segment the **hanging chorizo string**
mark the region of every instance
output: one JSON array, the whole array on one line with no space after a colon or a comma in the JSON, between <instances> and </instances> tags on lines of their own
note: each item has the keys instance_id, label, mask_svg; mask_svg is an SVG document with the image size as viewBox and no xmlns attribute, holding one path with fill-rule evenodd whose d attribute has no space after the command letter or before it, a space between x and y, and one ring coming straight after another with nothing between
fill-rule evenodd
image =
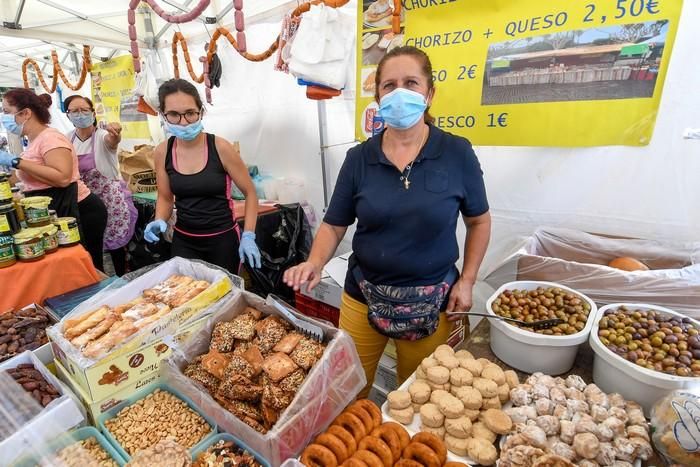
<instances>
[{"instance_id":1,"label":"hanging chorizo string","mask_svg":"<svg viewBox=\"0 0 700 467\"><path fill-rule=\"evenodd\" d=\"M52 68L52 79L51 86L47 85L40 68L36 61L30 58L25 59L22 66L22 76L25 89L30 87L28 76L28 69L32 67L41 85L47 93L52 93L56 90L59 78L68 88L74 91L78 91L84 84L88 73L92 66L89 46L83 46L83 61L78 80L75 84L71 83L66 76L62 68L56 50L51 50Z\"/></svg>"},{"instance_id":2,"label":"hanging chorizo string","mask_svg":"<svg viewBox=\"0 0 700 467\"><path fill-rule=\"evenodd\" d=\"M279 46L279 35L265 51L255 54L248 53L238 40L242 37L245 44L243 17L241 11L241 15L236 15L236 23L237 37L235 38L227 28L221 27L217 28L211 38L207 51L207 56L199 59L203 66L203 74L197 75L194 71L186 40L180 32L174 32L171 46L175 78L180 78L179 60L177 52L178 44L181 46L187 69L192 80L198 83L205 83L207 102L211 104L211 84L208 77L209 71L208 69L213 55L216 51L216 41L223 36L240 55L250 61L256 62L263 61L272 56ZM297 7L292 13L293 18L310 10L312 5L324 4L332 8L338 8L348 3L349 0L313 0ZM242 0L234 0L234 7L237 8L237 2L242 9ZM394 2L400 4L400 0Z\"/></svg>"},{"instance_id":3,"label":"hanging chorizo string","mask_svg":"<svg viewBox=\"0 0 700 467\"><path fill-rule=\"evenodd\" d=\"M144 0L158 16L166 22L176 24L189 22L198 17L210 4L210 0L200 0L196 6L190 11L181 15L173 15L164 11L154 0ZM128 13L129 33L131 53L133 58L133 64L135 73L139 73L141 69L140 57L135 22L135 11L141 0L130 0Z\"/></svg>"}]
</instances>

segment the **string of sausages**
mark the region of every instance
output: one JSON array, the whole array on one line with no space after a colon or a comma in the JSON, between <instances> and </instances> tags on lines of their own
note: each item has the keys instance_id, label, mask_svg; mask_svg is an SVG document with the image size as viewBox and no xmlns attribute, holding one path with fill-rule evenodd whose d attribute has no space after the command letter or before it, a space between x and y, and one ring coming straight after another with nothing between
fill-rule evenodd
<instances>
[{"instance_id":1,"label":"string of sausages","mask_svg":"<svg viewBox=\"0 0 700 467\"><path fill-rule=\"evenodd\" d=\"M207 102L211 105L211 84L209 80L209 65L217 47L217 40L223 36L240 55L250 61L256 62L263 61L272 56L279 46L279 35L264 52L252 55L243 48L238 40L242 36L245 46L245 39L243 35L243 19L242 14L236 17L237 38L226 28L220 27L216 29L209 42L206 58L202 56L199 60L203 65L203 73L199 76L194 71L186 40L179 31L174 33L171 46L175 79L180 77L179 60L177 50L180 44L185 61L186 67L191 79L196 82L205 84ZM337 8L346 4L350 0L313 0L299 6L292 12L292 16L296 17L310 10L311 5L316 5L322 3L333 8ZM242 8L242 0L234 0L239 3Z\"/></svg>"},{"instance_id":2,"label":"string of sausages","mask_svg":"<svg viewBox=\"0 0 700 467\"><path fill-rule=\"evenodd\" d=\"M38 64L34 59L30 58L25 59L22 65L22 76L25 89L30 87L28 72L30 67L32 68L44 90L50 94L56 91L59 78L70 90L77 91L81 88L85 82L88 73L92 66L89 46L83 46L83 61L78 80L75 84L71 83L66 76L62 68L56 50L51 50L52 70L53 77L50 87L46 82Z\"/></svg>"},{"instance_id":3,"label":"string of sausages","mask_svg":"<svg viewBox=\"0 0 700 467\"><path fill-rule=\"evenodd\" d=\"M175 15L165 12L158 4L155 0L142 0L148 3L151 8L160 18L169 23L177 24L190 22L199 16L210 4L210 0L199 0L198 4L189 12L179 15ZM139 73L141 69L140 54L137 39L137 35L135 23L135 11L141 0L130 0L129 7L127 14L131 54L133 58L133 64L135 73Z\"/></svg>"}]
</instances>

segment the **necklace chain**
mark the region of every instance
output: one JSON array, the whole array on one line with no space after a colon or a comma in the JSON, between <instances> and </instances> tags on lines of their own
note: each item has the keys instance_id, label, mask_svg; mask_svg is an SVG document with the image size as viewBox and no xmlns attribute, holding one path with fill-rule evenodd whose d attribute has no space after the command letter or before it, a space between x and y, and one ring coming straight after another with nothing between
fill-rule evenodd
<instances>
[{"instance_id":1,"label":"necklace chain","mask_svg":"<svg viewBox=\"0 0 700 467\"><path fill-rule=\"evenodd\" d=\"M418 153L414 159L405 167L404 171L406 175L401 174L400 180L403 181L404 187L406 191L410 188L411 182L409 178L411 173L412 168L416 160L420 154L429 134L429 128L428 131L424 133L423 137L419 146L418 147Z\"/></svg>"}]
</instances>

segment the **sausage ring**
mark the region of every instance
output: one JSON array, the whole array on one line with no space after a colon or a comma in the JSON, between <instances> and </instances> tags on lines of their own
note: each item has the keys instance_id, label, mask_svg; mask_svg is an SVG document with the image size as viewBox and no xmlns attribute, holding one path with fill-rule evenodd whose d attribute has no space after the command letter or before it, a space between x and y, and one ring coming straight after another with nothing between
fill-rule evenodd
<instances>
[{"instance_id":1,"label":"sausage ring","mask_svg":"<svg viewBox=\"0 0 700 467\"><path fill-rule=\"evenodd\" d=\"M343 467L368 467L366 463L357 458L353 457L352 457L348 459L340 466Z\"/></svg>"},{"instance_id":2,"label":"sausage ring","mask_svg":"<svg viewBox=\"0 0 700 467\"><path fill-rule=\"evenodd\" d=\"M356 416L350 413L343 413L334 420L332 424L340 426L347 430L353 437L357 443L366 436L365 428L361 420Z\"/></svg>"},{"instance_id":3,"label":"sausage ring","mask_svg":"<svg viewBox=\"0 0 700 467\"><path fill-rule=\"evenodd\" d=\"M417 461L425 467L441 467L442 465L436 453L434 453L432 449L424 444L416 442L412 442L403 450L403 458Z\"/></svg>"},{"instance_id":4,"label":"sausage ring","mask_svg":"<svg viewBox=\"0 0 700 467\"><path fill-rule=\"evenodd\" d=\"M416 461L408 459L401 459L396 463L395 462L394 467L423 467L423 465Z\"/></svg>"},{"instance_id":5,"label":"sausage ring","mask_svg":"<svg viewBox=\"0 0 700 467\"><path fill-rule=\"evenodd\" d=\"M381 461L384 467L393 467L393 455L391 450L381 439L367 435L359 444L359 450L366 450L371 452L377 456Z\"/></svg>"},{"instance_id":6,"label":"sausage ring","mask_svg":"<svg viewBox=\"0 0 700 467\"><path fill-rule=\"evenodd\" d=\"M366 433L369 433L375 428L374 421L370 413L358 406L352 405L345 410L346 413L350 413L358 417L362 422L364 426Z\"/></svg>"},{"instance_id":7,"label":"sausage ring","mask_svg":"<svg viewBox=\"0 0 700 467\"><path fill-rule=\"evenodd\" d=\"M352 435L346 430L340 426L336 425L331 425L326 431L326 432L335 436L341 440L345 444L349 456L352 456L357 449L357 443Z\"/></svg>"},{"instance_id":8,"label":"sausage ring","mask_svg":"<svg viewBox=\"0 0 700 467\"><path fill-rule=\"evenodd\" d=\"M336 459L338 464L340 464L346 460L350 455L346 446L341 439L330 433L321 433L313 442L325 447L333 453Z\"/></svg>"},{"instance_id":9,"label":"sausage ring","mask_svg":"<svg viewBox=\"0 0 700 467\"><path fill-rule=\"evenodd\" d=\"M375 437L383 441L391 450L393 460L397 461L401 458L402 447L398 435L394 429L385 425L381 425L372 431L371 436Z\"/></svg>"},{"instance_id":10,"label":"sausage ring","mask_svg":"<svg viewBox=\"0 0 700 467\"><path fill-rule=\"evenodd\" d=\"M373 453L369 451L365 450L358 450L353 456L368 465L368 467L384 467L384 465L379 457Z\"/></svg>"},{"instance_id":11,"label":"sausage ring","mask_svg":"<svg viewBox=\"0 0 700 467\"><path fill-rule=\"evenodd\" d=\"M412 438L412 442L416 443L420 443L426 445L436 454L441 465L445 463L447 458L447 449L445 443L439 438L435 435L431 433L425 432L419 432Z\"/></svg>"},{"instance_id":12,"label":"sausage ring","mask_svg":"<svg viewBox=\"0 0 700 467\"><path fill-rule=\"evenodd\" d=\"M301 462L307 467L337 467L338 463L334 454L327 448L318 444L310 444L303 452L301 456Z\"/></svg>"},{"instance_id":13,"label":"sausage ring","mask_svg":"<svg viewBox=\"0 0 700 467\"><path fill-rule=\"evenodd\" d=\"M381 411L377 405L373 402L367 399L360 399L355 402L351 407L359 407L369 413L374 423L375 428L382 424L382 415Z\"/></svg>"},{"instance_id":14,"label":"sausage ring","mask_svg":"<svg viewBox=\"0 0 700 467\"><path fill-rule=\"evenodd\" d=\"M410 437L408 433L404 427L399 424L395 422L385 422L382 426L390 428L396 433L399 439L401 450L403 451L407 446L410 442Z\"/></svg>"}]
</instances>

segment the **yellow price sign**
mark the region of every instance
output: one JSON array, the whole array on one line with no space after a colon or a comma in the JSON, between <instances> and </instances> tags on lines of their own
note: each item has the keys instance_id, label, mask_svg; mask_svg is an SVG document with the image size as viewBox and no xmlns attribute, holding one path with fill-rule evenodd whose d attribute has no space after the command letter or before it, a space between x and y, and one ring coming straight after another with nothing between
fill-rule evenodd
<instances>
[{"instance_id":1,"label":"yellow price sign","mask_svg":"<svg viewBox=\"0 0 700 467\"><path fill-rule=\"evenodd\" d=\"M439 128L469 138L475 145L512 146L555 146L648 145L651 139L667 70L682 8L682 0L497 0L475 2L467 0L403 0L405 19L401 34L395 36L381 19L387 0L360 1L356 117L356 137L362 141L383 128L374 97L374 79L377 63L385 53L400 44L418 47L428 54L432 63L436 94L431 110Z\"/></svg>"},{"instance_id":2,"label":"yellow price sign","mask_svg":"<svg viewBox=\"0 0 700 467\"><path fill-rule=\"evenodd\" d=\"M92 90L92 97L98 122L102 123L113 122L119 122L123 128L122 135L124 139L151 139L146 115L138 111L138 96L134 95L135 78L132 57L128 54L108 61L93 64L91 72Z\"/></svg>"}]
</instances>

